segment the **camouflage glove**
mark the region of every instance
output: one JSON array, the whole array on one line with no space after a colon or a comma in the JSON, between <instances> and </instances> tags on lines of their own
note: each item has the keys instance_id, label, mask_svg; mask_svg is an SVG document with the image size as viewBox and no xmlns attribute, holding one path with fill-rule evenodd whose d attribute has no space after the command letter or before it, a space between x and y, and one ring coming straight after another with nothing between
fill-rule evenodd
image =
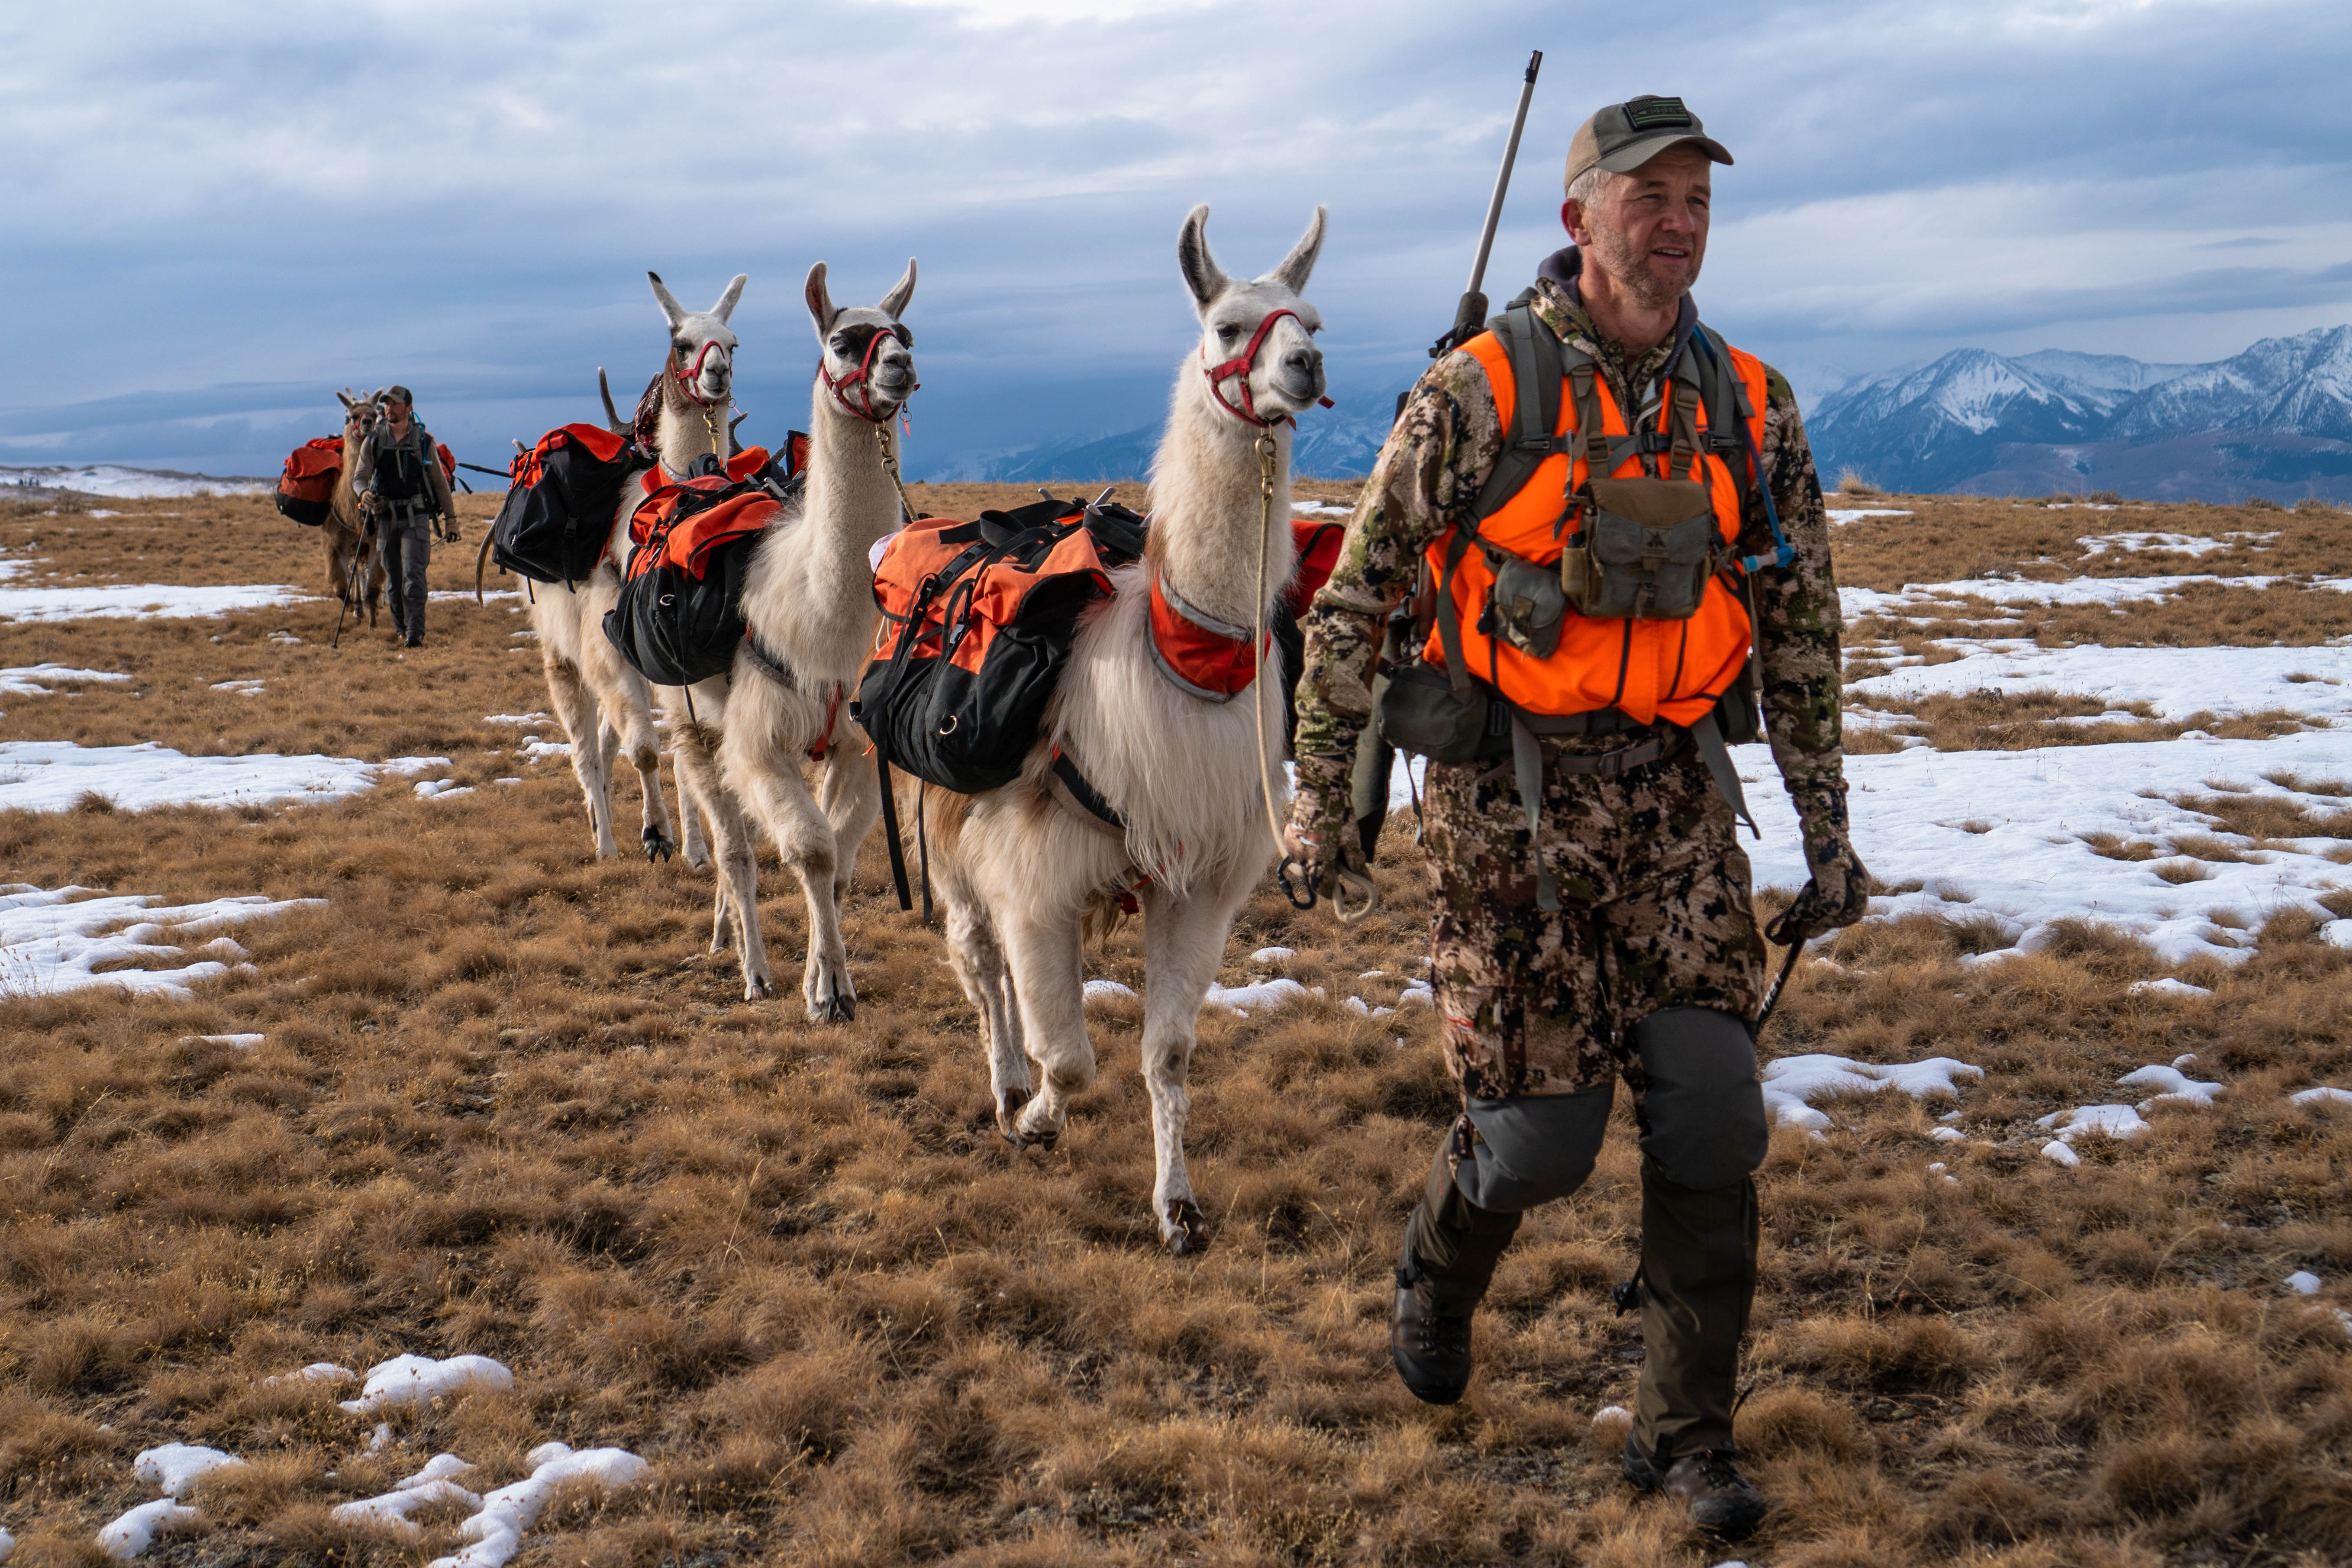
<instances>
[{"instance_id":1,"label":"camouflage glove","mask_svg":"<svg viewBox=\"0 0 2352 1568\"><path fill-rule=\"evenodd\" d=\"M1348 790L1302 786L1295 795L1282 840L1294 868L1291 874L1307 892L1305 900L1293 894L1292 902L1304 909L1319 894L1328 897L1343 924L1362 919L1377 907L1377 898L1360 848ZM1282 878L1287 893L1293 884Z\"/></svg>"},{"instance_id":2,"label":"camouflage glove","mask_svg":"<svg viewBox=\"0 0 2352 1568\"><path fill-rule=\"evenodd\" d=\"M1864 916L1872 889L1872 879L1852 846L1843 786L1804 790L1796 799L1811 879L1778 925L1800 927L1811 935L1848 927Z\"/></svg>"},{"instance_id":3,"label":"camouflage glove","mask_svg":"<svg viewBox=\"0 0 2352 1568\"><path fill-rule=\"evenodd\" d=\"M1293 795L1284 837L1285 847L1300 869L1323 877L1339 861L1341 852L1349 838L1352 807L1346 789L1321 789L1303 784Z\"/></svg>"}]
</instances>

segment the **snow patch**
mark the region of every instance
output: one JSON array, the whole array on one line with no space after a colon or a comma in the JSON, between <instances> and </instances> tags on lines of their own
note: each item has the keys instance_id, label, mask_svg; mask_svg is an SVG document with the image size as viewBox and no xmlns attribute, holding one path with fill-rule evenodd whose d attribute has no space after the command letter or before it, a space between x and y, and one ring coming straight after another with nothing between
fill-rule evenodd
<instances>
[{"instance_id":1,"label":"snow patch","mask_svg":"<svg viewBox=\"0 0 2352 1568\"><path fill-rule=\"evenodd\" d=\"M1834 1125L1828 1116L1812 1106L1815 1100L1894 1089L1917 1099L1958 1095L1958 1079L1980 1079L1984 1069L1953 1058L1937 1057L1909 1064L1882 1065L1863 1063L1827 1054L1804 1054L1780 1058L1762 1067L1763 1100L1778 1124L1823 1131Z\"/></svg>"},{"instance_id":2,"label":"snow patch","mask_svg":"<svg viewBox=\"0 0 2352 1568\"><path fill-rule=\"evenodd\" d=\"M91 889L70 886L52 891L24 884L0 884L0 994L49 994L92 986L113 986L131 993L191 999L190 984L227 973L228 964L216 959L170 967L142 967L95 973L95 964L127 959L161 963L189 957L184 940L213 935L230 925L326 905L325 900L304 899L273 901L257 894L180 906L161 906L152 895L107 896L76 900Z\"/></svg>"},{"instance_id":3,"label":"snow patch","mask_svg":"<svg viewBox=\"0 0 2352 1568\"><path fill-rule=\"evenodd\" d=\"M1083 991L1083 1002L1134 997L1137 994L1133 989L1117 981L1107 979L1097 979L1085 982Z\"/></svg>"},{"instance_id":4,"label":"snow patch","mask_svg":"<svg viewBox=\"0 0 2352 1568\"><path fill-rule=\"evenodd\" d=\"M173 1443L142 1451L134 1458L133 1473L140 1480L163 1491L167 1498L179 1498L199 1479L217 1469L243 1466L245 1461L216 1448Z\"/></svg>"},{"instance_id":5,"label":"snow patch","mask_svg":"<svg viewBox=\"0 0 2352 1568\"><path fill-rule=\"evenodd\" d=\"M234 806L330 801L365 792L383 779L449 764L443 757L404 757L379 763L317 755L190 756L157 743L85 747L68 742L0 742L0 808L62 812L92 793L107 797L118 809L136 811L172 805Z\"/></svg>"},{"instance_id":6,"label":"snow patch","mask_svg":"<svg viewBox=\"0 0 2352 1568\"><path fill-rule=\"evenodd\" d=\"M2212 990L2169 977L2160 979L2137 982L2127 987L2127 994L2134 995L2157 995L2179 998L2210 997Z\"/></svg>"},{"instance_id":7,"label":"snow patch","mask_svg":"<svg viewBox=\"0 0 2352 1568\"><path fill-rule=\"evenodd\" d=\"M358 1400L341 1402L339 1407L352 1414L366 1415L394 1407L422 1405L443 1396L476 1388L500 1391L512 1387L514 1378L507 1367L491 1358L478 1355L461 1355L442 1360L406 1353L370 1368Z\"/></svg>"},{"instance_id":8,"label":"snow patch","mask_svg":"<svg viewBox=\"0 0 2352 1568\"><path fill-rule=\"evenodd\" d=\"M2133 1106L2109 1104L2080 1107L2039 1118L2033 1125L2054 1131L2059 1142L2069 1145L2085 1137L2099 1133L2118 1140L2129 1140L2148 1130L2149 1126Z\"/></svg>"},{"instance_id":9,"label":"snow patch","mask_svg":"<svg viewBox=\"0 0 2352 1568\"><path fill-rule=\"evenodd\" d=\"M1290 1002L1306 999L1310 994L1302 984L1287 978L1277 978L1255 984L1231 987L1211 984L1203 1000L1203 1005L1238 1013L1246 1017L1246 1009L1278 1006Z\"/></svg>"},{"instance_id":10,"label":"snow patch","mask_svg":"<svg viewBox=\"0 0 2352 1568\"><path fill-rule=\"evenodd\" d=\"M2151 1098L2138 1102L2137 1109L2143 1112L2158 1103L2181 1103L2202 1107L2210 1106L2225 1087L2220 1083L2193 1081L2176 1067L2150 1064L2118 1078L2119 1087L2153 1088L2159 1091Z\"/></svg>"},{"instance_id":11,"label":"snow patch","mask_svg":"<svg viewBox=\"0 0 2352 1568\"><path fill-rule=\"evenodd\" d=\"M2289 1275L2283 1282L2286 1289L2297 1294L2305 1296L2316 1294L2322 1289L2322 1282L2318 1276L2308 1271L2299 1270Z\"/></svg>"},{"instance_id":12,"label":"snow patch","mask_svg":"<svg viewBox=\"0 0 2352 1568\"><path fill-rule=\"evenodd\" d=\"M136 1558L147 1551L158 1534L173 1532L194 1526L200 1519L197 1510L167 1498L132 1508L101 1529L95 1539L100 1551L121 1561Z\"/></svg>"},{"instance_id":13,"label":"snow patch","mask_svg":"<svg viewBox=\"0 0 2352 1568\"><path fill-rule=\"evenodd\" d=\"M2328 1086L2318 1086L2296 1092L2287 1097L2290 1103L2302 1106L2352 1106L2352 1090Z\"/></svg>"},{"instance_id":14,"label":"snow patch","mask_svg":"<svg viewBox=\"0 0 2352 1568\"><path fill-rule=\"evenodd\" d=\"M2112 706L2146 702L2159 718L2180 720L2200 712L2228 716L2277 710L2309 718L2352 718L2352 647L2109 647L2092 645L2046 649L2009 637L1979 640L1949 638L1935 645L1961 654L1958 660L1931 665L1912 665L1845 683L1847 699L1912 700L1935 696L1963 697L1988 690L2008 695L2039 692L2096 699ZM2117 713L2127 723L2136 716Z\"/></svg>"},{"instance_id":15,"label":"snow patch","mask_svg":"<svg viewBox=\"0 0 2352 1568\"><path fill-rule=\"evenodd\" d=\"M263 1033L232 1033L211 1035L183 1037L180 1044L197 1043L220 1045L240 1049L253 1049L267 1038Z\"/></svg>"},{"instance_id":16,"label":"snow patch","mask_svg":"<svg viewBox=\"0 0 2352 1568\"><path fill-rule=\"evenodd\" d=\"M2263 850L2218 833L2215 818L2174 804L2173 797L2210 794L2221 785L2245 795L2292 801L2320 815L2342 809L2340 797L2304 794L2267 781L2266 775L2352 779L2352 729L2294 732L2267 741L2181 740L2014 752L1937 752L1929 749L1847 758L1855 848L1882 883L1917 882L1919 890L1872 900L1873 919L1923 913L1958 919L1990 918L2025 952L2039 951L2068 918L2119 928L2147 942L2168 965L2205 956L2240 963L2253 952L2242 930L2283 909L2299 909L2332 921L2322 898L2347 885L2347 868L2324 858L2341 840L2303 839ZM1799 888L1808 877L1793 808L1783 790L1748 792L1764 839L1749 847L1757 887ZM2242 862L2196 862L2200 880L2169 883L2155 868L2181 861L2127 862L2097 856L2084 837L2098 833L2142 842L2208 835L2244 847ZM1735 749L1741 776L1760 783L1771 763L1761 745Z\"/></svg>"},{"instance_id":17,"label":"snow patch","mask_svg":"<svg viewBox=\"0 0 2352 1568\"><path fill-rule=\"evenodd\" d=\"M0 668L0 696L37 696L53 694L53 688L67 685L102 683L127 683L134 678L125 673L85 669L51 663L44 663L35 666Z\"/></svg>"},{"instance_id":18,"label":"snow patch","mask_svg":"<svg viewBox=\"0 0 2352 1568\"><path fill-rule=\"evenodd\" d=\"M476 793L474 786L463 785L452 778L418 782L415 786L415 793L421 798L429 800L453 798Z\"/></svg>"},{"instance_id":19,"label":"snow patch","mask_svg":"<svg viewBox=\"0 0 2352 1568\"><path fill-rule=\"evenodd\" d=\"M1297 956L1295 950L1286 947L1268 946L1255 951L1250 956L1250 963L1256 964L1271 965L1286 963Z\"/></svg>"},{"instance_id":20,"label":"snow patch","mask_svg":"<svg viewBox=\"0 0 2352 1568\"><path fill-rule=\"evenodd\" d=\"M436 1559L427 1568L501 1568L520 1548L522 1536L536 1523L557 1485L572 1479L594 1479L611 1489L634 1485L651 1468L645 1459L625 1449L609 1447L576 1452L559 1441L531 1450L525 1458L536 1467L529 1478L487 1493L480 1500L480 1510L459 1526L460 1538L473 1543L455 1554Z\"/></svg>"}]
</instances>

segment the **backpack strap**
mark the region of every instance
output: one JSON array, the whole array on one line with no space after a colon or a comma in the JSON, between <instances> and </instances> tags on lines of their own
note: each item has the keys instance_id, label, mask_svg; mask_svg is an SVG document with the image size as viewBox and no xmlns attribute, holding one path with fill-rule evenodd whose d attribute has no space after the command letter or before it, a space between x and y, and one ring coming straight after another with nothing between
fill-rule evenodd
<instances>
[{"instance_id":1,"label":"backpack strap","mask_svg":"<svg viewBox=\"0 0 2352 1568\"><path fill-rule=\"evenodd\" d=\"M1709 402L1710 447L1726 456L1732 449L1745 452L1750 489L1759 501L1773 542L1772 552L1741 558L1738 563L1744 574L1769 567L1784 570L1792 563L1796 552L1785 535L1769 487L1761 471L1760 456L1752 427L1757 412L1749 402L1744 380L1733 372L1727 354L1704 326L1695 326L1691 340L1703 349L1702 380L1711 370L1718 384L1715 398ZM1727 403L1736 408L1737 447L1731 447L1719 437L1718 411Z\"/></svg>"},{"instance_id":2,"label":"backpack strap","mask_svg":"<svg viewBox=\"0 0 2352 1568\"><path fill-rule=\"evenodd\" d=\"M1453 694L1457 701L1469 701L1473 691L1458 626L1450 600L1454 579L1483 521L1510 502L1550 456L1572 451L1570 437L1554 435L1560 410L1564 346L1535 315L1525 295L1488 324L1507 352L1516 392L1516 413L1487 479L1465 516L1455 519L1438 588L1437 622Z\"/></svg>"}]
</instances>

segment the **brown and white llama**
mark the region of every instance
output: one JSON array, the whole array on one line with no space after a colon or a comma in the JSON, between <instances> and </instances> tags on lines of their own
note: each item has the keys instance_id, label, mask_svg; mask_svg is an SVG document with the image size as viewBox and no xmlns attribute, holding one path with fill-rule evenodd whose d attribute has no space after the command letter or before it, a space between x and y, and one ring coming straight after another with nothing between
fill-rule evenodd
<instances>
[{"instance_id":1,"label":"brown and white llama","mask_svg":"<svg viewBox=\"0 0 2352 1568\"><path fill-rule=\"evenodd\" d=\"M1318 310L1300 296L1323 242L1323 208L1280 265L1255 281L1228 278L1209 256L1205 205L1190 213L1178 239L1180 265L1204 333L1179 370L1169 424L1151 467L1149 543L1144 561L1113 574L1116 595L1083 618L1041 737L1019 780L975 798L912 784L901 793L908 816L919 802L929 811L929 877L945 901L950 963L985 1024L998 1127L1017 1144L1055 1144L1072 1097L1091 1084L1097 1066L1083 1012L1081 929L1130 891L1143 913L1147 974L1141 1058L1157 1152L1153 1212L1163 1242L1179 1256L1206 1246L1209 1229L1190 1182L1182 1146L1196 1021L1240 906L1276 856L1268 814L1286 794L1278 762L1283 687L1272 645L1263 646L1253 681L1227 698L1193 685L1154 647L1154 604L1246 649L1290 575L1289 421L1325 392ZM1080 806L1078 792L1055 788L1057 749L1119 820L1116 826ZM1258 442L1270 437L1272 463L1264 467ZM1032 1097L1031 1060L1043 1078Z\"/></svg>"},{"instance_id":2,"label":"brown and white llama","mask_svg":"<svg viewBox=\"0 0 2352 1568\"><path fill-rule=\"evenodd\" d=\"M322 526L330 590L337 598L357 609L363 600L371 628L375 626L387 574L379 551L365 547L369 534L353 481L359 452L380 416L382 391L362 396L347 387L337 395L346 411L341 465L331 491L330 514ZM352 577L363 554L369 565L363 580L355 589Z\"/></svg>"},{"instance_id":3,"label":"brown and white llama","mask_svg":"<svg viewBox=\"0 0 2352 1568\"><path fill-rule=\"evenodd\" d=\"M823 353L813 393L809 467L802 498L761 534L746 571L740 608L749 633L730 674L692 688L693 720L679 723L683 695L663 691L681 785L709 815L719 871L714 904L713 952L733 944L743 964L747 997L773 994L757 908L753 852L740 813L761 824L803 886L810 922L802 994L812 1022L854 1019L856 1003L841 929L841 910L859 849L880 812L876 775L847 704L873 640L877 616L872 593L871 546L899 525L898 440L889 423L917 384L909 335L899 321L917 284L913 258L897 285L874 308L835 308L822 261L810 271L804 293ZM814 760L820 775L814 794L803 771Z\"/></svg>"},{"instance_id":4,"label":"brown and white llama","mask_svg":"<svg viewBox=\"0 0 2352 1568\"><path fill-rule=\"evenodd\" d=\"M530 606L553 706L571 743L572 766L586 800L599 858L617 855L611 801L614 761L625 752L640 779L643 804L641 841L648 859L667 858L677 847L660 780L660 746L646 679L622 659L603 629L603 617L618 598L620 557L609 552L583 582L532 584ZM688 312L654 272L647 275L669 329L670 350L640 403L635 437L673 476L686 472L699 456L718 452L731 396L732 357L738 341L726 323L748 279L737 274L710 312ZM633 474L625 483L608 530L616 541L626 542L626 519L643 497Z\"/></svg>"}]
</instances>

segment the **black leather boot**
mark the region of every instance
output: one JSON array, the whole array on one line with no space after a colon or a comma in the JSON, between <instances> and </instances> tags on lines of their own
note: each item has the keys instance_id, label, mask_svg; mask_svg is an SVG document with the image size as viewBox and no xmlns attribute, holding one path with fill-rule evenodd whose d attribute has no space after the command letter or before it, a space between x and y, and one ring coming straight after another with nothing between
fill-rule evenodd
<instances>
[{"instance_id":1,"label":"black leather boot","mask_svg":"<svg viewBox=\"0 0 2352 1568\"><path fill-rule=\"evenodd\" d=\"M1627 1480L1640 1490L1663 1493L1684 1506L1695 1526L1723 1540L1739 1540L1752 1532L1764 1519L1768 1508L1760 1491L1739 1469L1731 1448L1688 1454L1671 1459L1644 1453L1630 1436L1622 1454L1622 1471Z\"/></svg>"},{"instance_id":2,"label":"black leather boot","mask_svg":"<svg viewBox=\"0 0 2352 1568\"><path fill-rule=\"evenodd\" d=\"M1402 1381L1419 1400L1434 1405L1452 1405L1465 1392L1474 1364L1471 1347L1473 1317L1484 1289L1433 1278L1409 1248L1395 1272L1396 1298L1391 1327L1391 1357Z\"/></svg>"}]
</instances>

